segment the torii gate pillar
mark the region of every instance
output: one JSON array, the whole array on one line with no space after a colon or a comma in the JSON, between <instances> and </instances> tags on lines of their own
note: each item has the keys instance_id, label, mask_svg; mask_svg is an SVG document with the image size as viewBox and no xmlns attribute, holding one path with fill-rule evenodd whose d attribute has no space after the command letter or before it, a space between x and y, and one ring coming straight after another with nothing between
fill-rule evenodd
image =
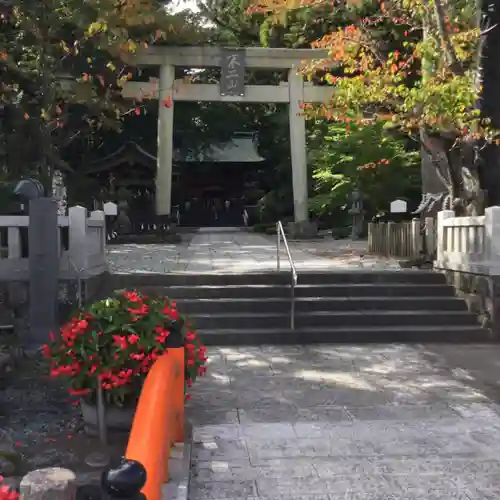
<instances>
[{"instance_id":1,"label":"torii gate pillar","mask_svg":"<svg viewBox=\"0 0 500 500\"><path fill-rule=\"evenodd\" d=\"M304 113L301 104L304 103L304 91L303 76L293 68L289 70L288 80L289 96L289 116L290 138L292 177L294 206L294 219L297 224L308 222L308 183L306 137L306 127Z\"/></svg>"},{"instance_id":2,"label":"torii gate pillar","mask_svg":"<svg viewBox=\"0 0 500 500\"><path fill-rule=\"evenodd\" d=\"M160 70L158 104L159 102L158 119L157 144L158 151L157 156L157 170L155 182L156 192L155 198L156 202L156 211L157 215L164 216L170 215L171 211L172 172L173 154L173 141L174 107L173 91L175 76L175 67L172 65L161 65Z\"/></svg>"}]
</instances>

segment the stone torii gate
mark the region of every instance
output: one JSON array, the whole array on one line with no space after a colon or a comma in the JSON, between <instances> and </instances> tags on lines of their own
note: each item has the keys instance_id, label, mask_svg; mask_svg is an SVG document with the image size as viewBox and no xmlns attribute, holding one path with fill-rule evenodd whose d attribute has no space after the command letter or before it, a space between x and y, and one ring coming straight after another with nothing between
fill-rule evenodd
<instances>
[{"instance_id":1,"label":"stone torii gate","mask_svg":"<svg viewBox=\"0 0 500 500\"><path fill-rule=\"evenodd\" d=\"M174 103L178 101L207 101L263 103L289 103L290 138L295 222L299 233L308 226L308 186L305 118L301 107L303 103L325 102L332 96L333 88L326 86L315 86L304 82L304 77L296 72L302 60L328 59L328 51L316 49L252 48L238 49L228 49L217 47L164 47L154 46L136 54L128 62L136 66L160 66L160 76L157 82L145 82L129 81L124 86L122 95L126 98L146 97L159 99L157 172L156 177L156 215L170 215L172 179ZM175 79L175 66L194 68L222 67L221 83L217 84L193 84ZM288 69L288 81L275 85L244 85L245 68L276 70Z\"/></svg>"}]
</instances>

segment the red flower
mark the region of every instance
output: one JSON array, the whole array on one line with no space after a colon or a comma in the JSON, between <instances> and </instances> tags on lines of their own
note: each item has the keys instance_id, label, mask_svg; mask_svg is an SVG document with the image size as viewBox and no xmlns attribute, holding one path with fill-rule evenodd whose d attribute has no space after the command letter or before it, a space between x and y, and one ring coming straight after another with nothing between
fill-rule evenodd
<instances>
[{"instance_id":1,"label":"red flower","mask_svg":"<svg viewBox=\"0 0 500 500\"><path fill-rule=\"evenodd\" d=\"M126 337L125 336L113 335L113 339L115 344L118 348L123 350L127 349L128 346Z\"/></svg>"},{"instance_id":2,"label":"red flower","mask_svg":"<svg viewBox=\"0 0 500 500\"><path fill-rule=\"evenodd\" d=\"M128 342L131 344L136 344L140 339L140 337L139 336L135 334L132 334L128 336Z\"/></svg>"},{"instance_id":3,"label":"red flower","mask_svg":"<svg viewBox=\"0 0 500 500\"><path fill-rule=\"evenodd\" d=\"M170 332L166 329L160 326L155 326L155 330L157 334L155 337L156 341L163 344L170 334Z\"/></svg>"},{"instance_id":4,"label":"red flower","mask_svg":"<svg viewBox=\"0 0 500 500\"><path fill-rule=\"evenodd\" d=\"M86 395L90 393L90 390L88 389L77 389L69 388L68 391L72 396L81 396Z\"/></svg>"},{"instance_id":5,"label":"red flower","mask_svg":"<svg viewBox=\"0 0 500 500\"><path fill-rule=\"evenodd\" d=\"M16 491L12 490L7 486L0 486L0 500L17 500L20 498L20 494Z\"/></svg>"},{"instance_id":6,"label":"red flower","mask_svg":"<svg viewBox=\"0 0 500 500\"><path fill-rule=\"evenodd\" d=\"M135 308L130 307L126 309L130 312L130 313L138 315L145 315L148 313L149 309L149 307L145 304L141 304L139 307Z\"/></svg>"},{"instance_id":7,"label":"red flower","mask_svg":"<svg viewBox=\"0 0 500 500\"><path fill-rule=\"evenodd\" d=\"M144 359L145 358L145 354L143 353L131 353L130 355L130 359L137 360L139 361Z\"/></svg>"},{"instance_id":8,"label":"red flower","mask_svg":"<svg viewBox=\"0 0 500 500\"><path fill-rule=\"evenodd\" d=\"M169 307L168 303L166 303L161 312L163 314L173 321L177 321L179 319L179 315L178 311L174 308Z\"/></svg>"},{"instance_id":9,"label":"red flower","mask_svg":"<svg viewBox=\"0 0 500 500\"><path fill-rule=\"evenodd\" d=\"M124 292L123 295L126 298L131 302L139 302L142 300L140 295L136 292Z\"/></svg>"}]
</instances>

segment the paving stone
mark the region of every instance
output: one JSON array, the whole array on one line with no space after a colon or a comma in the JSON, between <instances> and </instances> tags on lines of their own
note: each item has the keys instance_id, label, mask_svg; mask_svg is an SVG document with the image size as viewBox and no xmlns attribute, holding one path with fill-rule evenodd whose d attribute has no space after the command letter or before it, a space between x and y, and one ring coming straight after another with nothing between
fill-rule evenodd
<instances>
[{"instance_id":1,"label":"paving stone","mask_svg":"<svg viewBox=\"0 0 500 500\"><path fill-rule=\"evenodd\" d=\"M318 474L315 468L309 461L302 459L286 459L282 460L275 460L263 461L257 466L251 465L249 461L233 460L227 462L219 461L193 461L193 474L197 479L198 482L205 481L255 480L269 478L273 479L285 476L288 478L319 478Z\"/></svg>"},{"instance_id":2,"label":"paving stone","mask_svg":"<svg viewBox=\"0 0 500 500\"><path fill-rule=\"evenodd\" d=\"M278 402L277 404L264 407L251 407L247 409L238 409L239 422L244 423L253 423L264 422L269 423L273 422L276 423L285 421L286 422L291 422L301 420L302 418L300 410L296 406L289 404L283 404Z\"/></svg>"},{"instance_id":3,"label":"paving stone","mask_svg":"<svg viewBox=\"0 0 500 500\"><path fill-rule=\"evenodd\" d=\"M192 273L235 272L274 271L276 267L276 239L272 236L236 231L224 233L224 236L211 233L199 232L194 235L182 235L187 239L179 244L126 244L109 246L106 252L111 272L134 273L158 273L181 272ZM347 240L335 240L315 241L313 245L290 241L289 245L297 270L348 269L372 268L383 269L399 268L397 262L389 259L373 257L361 258L366 252L366 241L359 242L355 252L350 247L351 243ZM287 258L284 248L281 253L281 258L286 262Z\"/></svg>"},{"instance_id":4,"label":"paving stone","mask_svg":"<svg viewBox=\"0 0 500 500\"><path fill-rule=\"evenodd\" d=\"M336 427L335 422L315 421L302 421L293 423L293 427L296 434L298 438L330 438L330 433L331 435Z\"/></svg>"},{"instance_id":5,"label":"paving stone","mask_svg":"<svg viewBox=\"0 0 500 500\"><path fill-rule=\"evenodd\" d=\"M344 408L338 407L310 407L306 409L299 409L298 416L300 417L296 420L309 421L307 422L322 421L335 422L350 421L351 419L350 415Z\"/></svg>"},{"instance_id":6,"label":"paving stone","mask_svg":"<svg viewBox=\"0 0 500 500\"><path fill-rule=\"evenodd\" d=\"M232 500L257 496L257 492L255 483L253 480L231 481L215 481L211 482L203 481L197 481L195 478L190 485L192 496L209 500Z\"/></svg>"},{"instance_id":7,"label":"paving stone","mask_svg":"<svg viewBox=\"0 0 500 500\"><path fill-rule=\"evenodd\" d=\"M192 453L193 460L201 460L205 461L212 460L221 460L244 459L248 457L246 442L242 439L235 440L215 439L208 441L204 441L200 443L194 443Z\"/></svg>"},{"instance_id":8,"label":"paving stone","mask_svg":"<svg viewBox=\"0 0 500 500\"><path fill-rule=\"evenodd\" d=\"M393 491L399 490L410 498L454 499L461 498L468 500L470 499L469 493L471 493L470 485L467 484L457 476L432 474L434 475L404 476L389 476L388 481L393 489Z\"/></svg>"},{"instance_id":9,"label":"paving stone","mask_svg":"<svg viewBox=\"0 0 500 500\"><path fill-rule=\"evenodd\" d=\"M424 348L399 345L379 348L375 346L347 346L277 347L215 350L228 366L232 390L238 393L238 419L218 425L206 425L195 428L195 439L208 447L195 450L193 464L196 482L190 500L225 500L229 498L245 500L477 500L499 498L500 446L500 407L486 398L481 390L467 385L463 377L432 363L424 354ZM239 363L246 359L263 359L266 373L256 372ZM214 385L200 386L201 401L210 406L210 392L218 387ZM212 441L223 443L215 449L209 447ZM294 366L283 360L287 356L293 357ZM215 400L222 401L227 393L222 392ZM490 355L500 357L500 347Z\"/></svg>"},{"instance_id":10,"label":"paving stone","mask_svg":"<svg viewBox=\"0 0 500 500\"><path fill-rule=\"evenodd\" d=\"M421 405L410 406L392 405L386 405L354 407L347 406L346 409L348 414L355 420L417 420L429 418L445 418L456 417L457 413L447 405L442 404L440 405L427 406Z\"/></svg>"},{"instance_id":11,"label":"paving stone","mask_svg":"<svg viewBox=\"0 0 500 500\"><path fill-rule=\"evenodd\" d=\"M226 411L222 411L219 409L208 409L205 407L201 406L197 408L188 409L188 413L189 419L193 425L215 425L224 423L229 424L238 423L239 419L237 410Z\"/></svg>"},{"instance_id":12,"label":"paving stone","mask_svg":"<svg viewBox=\"0 0 500 500\"><path fill-rule=\"evenodd\" d=\"M208 425L198 426L193 429L193 441L195 442L212 441L216 439L235 440L241 438L242 434L240 425L236 423L234 424L228 424Z\"/></svg>"},{"instance_id":13,"label":"paving stone","mask_svg":"<svg viewBox=\"0 0 500 500\"><path fill-rule=\"evenodd\" d=\"M366 458L364 457L358 457L354 460L348 460L344 458L330 459L313 459L313 465L319 477L327 479L339 476L348 476L352 475L367 476L379 476L393 472L394 464L397 461L384 460L379 457Z\"/></svg>"},{"instance_id":14,"label":"paving stone","mask_svg":"<svg viewBox=\"0 0 500 500\"><path fill-rule=\"evenodd\" d=\"M469 493L470 500L498 500L500 497L500 483L498 475L488 476L484 476L475 476L467 485L467 490Z\"/></svg>"},{"instance_id":15,"label":"paving stone","mask_svg":"<svg viewBox=\"0 0 500 500\"><path fill-rule=\"evenodd\" d=\"M248 442L248 449L251 462L256 465L263 461L273 459L296 458L311 457L330 456L332 452L332 443L327 439L312 439L305 438L301 439L281 439L253 440Z\"/></svg>"},{"instance_id":16,"label":"paving stone","mask_svg":"<svg viewBox=\"0 0 500 500\"><path fill-rule=\"evenodd\" d=\"M222 461L202 461L197 460L193 461L192 470L193 477L196 479L197 483L202 484L206 482L225 481L245 481L257 479L258 474L254 467L252 467L249 461L247 462L240 460L231 460L230 462Z\"/></svg>"},{"instance_id":17,"label":"paving stone","mask_svg":"<svg viewBox=\"0 0 500 500\"><path fill-rule=\"evenodd\" d=\"M320 478L309 477L303 478L295 478L284 476L280 478L265 478L256 480L259 496L262 498L296 495L294 496L301 496L306 494L313 495L319 495L335 491L336 486L335 482L330 482Z\"/></svg>"},{"instance_id":18,"label":"paving stone","mask_svg":"<svg viewBox=\"0 0 500 500\"><path fill-rule=\"evenodd\" d=\"M242 436L248 439L271 439L275 438L280 439L293 439L297 437L293 425L288 422L279 422L275 423L247 424L240 427Z\"/></svg>"}]
</instances>

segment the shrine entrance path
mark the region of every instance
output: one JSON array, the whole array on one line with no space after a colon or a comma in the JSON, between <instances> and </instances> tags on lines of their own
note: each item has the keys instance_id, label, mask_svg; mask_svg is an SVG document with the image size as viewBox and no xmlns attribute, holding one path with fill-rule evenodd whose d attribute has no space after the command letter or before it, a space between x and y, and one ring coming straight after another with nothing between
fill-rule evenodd
<instances>
[{"instance_id":1,"label":"shrine entrance path","mask_svg":"<svg viewBox=\"0 0 500 500\"><path fill-rule=\"evenodd\" d=\"M183 235L186 240L178 244L135 244L109 245L107 252L111 271L117 273L240 273L272 271L276 270L276 237L237 230L217 230L217 228L206 228L193 235ZM298 271L331 270L344 268L353 269L365 268L372 269L393 269L399 267L395 261L366 255L366 241L335 240L327 238L310 241L290 242L290 249ZM283 247L281 253L283 270L289 269L288 259Z\"/></svg>"},{"instance_id":2,"label":"shrine entrance path","mask_svg":"<svg viewBox=\"0 0 500 500\"><path fill-rule=\"evenodd\" d=\"M500 407L493 398L499 398L500 346L467 345L415 346L394 345L378 346L322 346L216 348L209 351L209 373L196 383L188 411L194 427L193 473L189 499L197 500L484 500L500 498Z\"/></svg>"}]
</instances>

